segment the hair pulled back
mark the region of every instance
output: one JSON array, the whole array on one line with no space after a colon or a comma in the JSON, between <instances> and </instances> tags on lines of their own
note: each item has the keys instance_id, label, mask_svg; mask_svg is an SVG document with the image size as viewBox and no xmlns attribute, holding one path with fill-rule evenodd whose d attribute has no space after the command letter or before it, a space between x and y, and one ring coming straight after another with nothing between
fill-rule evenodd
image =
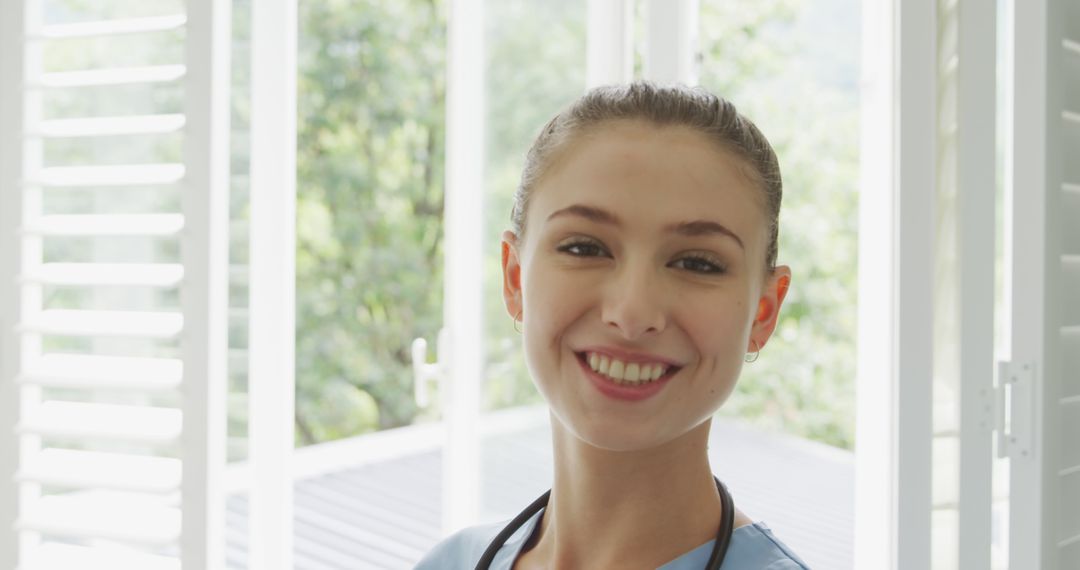
<instances>
[{"instance_id":1,"label":"hair pulled back","mask_svg":"<svg viewBox=\"0 0 1080 570\"><path fill-rule=\"evenodd\" d=\"M770 271L775 267L777 256L778 224L782 192L782 181L777 157L769 142L753 123L738 112L732 103L699 87L692 88L678 85L658 85L643 80L623 85L598 87L591 90L558 114L545 125L527 153L521 179L514 196L511 218L512 230L519 239L524 239L526 214L531 193L557 158L560 151L577 138L604 123L619 120L644 120L659 126L685 126L698 131L741 160L752 180L762 190L764 211L768 226L769 244L766 251L765 268Z\"/></svg>"}]
</instances>

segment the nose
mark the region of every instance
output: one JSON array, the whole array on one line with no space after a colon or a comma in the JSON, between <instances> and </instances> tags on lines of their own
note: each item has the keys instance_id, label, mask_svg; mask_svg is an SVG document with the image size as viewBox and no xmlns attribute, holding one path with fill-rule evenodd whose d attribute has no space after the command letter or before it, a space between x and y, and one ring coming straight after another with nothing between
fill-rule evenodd
<instances>
[{"instance_id":1,"label":"nose","mask_svg":"<svg viewBox=\"0 0 1080 570\"><path fill-rule=\"evenodd\" d=\"M601 316L605 324L616 329L628 340L635 340L644 335L665 330L667 317L663 295L655 272L650 269L625 266L619 269L605 288Z\"/></svg>"}]
</instances>

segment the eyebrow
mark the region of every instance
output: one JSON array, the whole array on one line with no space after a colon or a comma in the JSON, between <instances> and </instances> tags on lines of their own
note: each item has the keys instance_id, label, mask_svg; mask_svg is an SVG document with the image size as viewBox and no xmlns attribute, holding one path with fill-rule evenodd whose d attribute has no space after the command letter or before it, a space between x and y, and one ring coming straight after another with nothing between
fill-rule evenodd
<instances>
[{"instance_id":1,"label":"eyebrow","mask_svg":"<svg viewBox=\"0 0 1080 570\"><path fill-rule=\"evenodd\" d=\"M708 236L715 235L726 236L736 241L740 247L745 250L745 246L737 234L721 224L707 220L694 220L665 226L664 231L690 237ZM618 217L612 213L599 208L580 204L575 204L556 211L547 217L548 221L558 217L567 216L578 216L594 222L611 225L621 229L622 224Z\"/></svg>"}]
</instances>

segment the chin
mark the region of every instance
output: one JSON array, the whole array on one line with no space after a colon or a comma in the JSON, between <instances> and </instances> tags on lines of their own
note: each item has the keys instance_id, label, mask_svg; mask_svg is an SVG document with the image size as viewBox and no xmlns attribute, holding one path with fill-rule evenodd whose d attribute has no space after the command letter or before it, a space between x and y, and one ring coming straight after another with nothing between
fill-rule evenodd
<instances>
[{"instance_id":1,"label":"chin","mask_svg":"<svg viewBox=\"0 0 1080 570\"><path fill-rule=\"evenodd\" d=\"M557 411L556 417L568 434L593 447L613 452L630 452L651 449L664 445L689 430L689 426L685 429L680 429L678 433L663 433L653 424L649 422L642 423L638 422L631 427L624 421L614 421L599 419L592 421L585 419L568 421Z\"/></svg>"}]
</instances>

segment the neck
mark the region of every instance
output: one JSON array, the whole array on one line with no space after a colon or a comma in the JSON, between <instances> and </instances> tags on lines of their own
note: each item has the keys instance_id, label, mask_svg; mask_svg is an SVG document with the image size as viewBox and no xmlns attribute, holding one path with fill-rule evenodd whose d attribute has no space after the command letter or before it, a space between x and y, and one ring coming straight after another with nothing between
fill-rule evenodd
<instances>
[{"instance_id":1,"label":"neck","mask_svg":"<svg viewBox=\"0 0 1080 570\"><path fill-rule=\"evenodd\" d=\"M528 551L529 563L520 566L569 568L658 567L715 538L721 517L721 501L709 465L707 448L710 420L660 447L633 452L616 452L594 447L574 436L552 414L552 428L555 463L555 476L549 504L544 513L535 547Z\"/></svg>"}]
</instances>

